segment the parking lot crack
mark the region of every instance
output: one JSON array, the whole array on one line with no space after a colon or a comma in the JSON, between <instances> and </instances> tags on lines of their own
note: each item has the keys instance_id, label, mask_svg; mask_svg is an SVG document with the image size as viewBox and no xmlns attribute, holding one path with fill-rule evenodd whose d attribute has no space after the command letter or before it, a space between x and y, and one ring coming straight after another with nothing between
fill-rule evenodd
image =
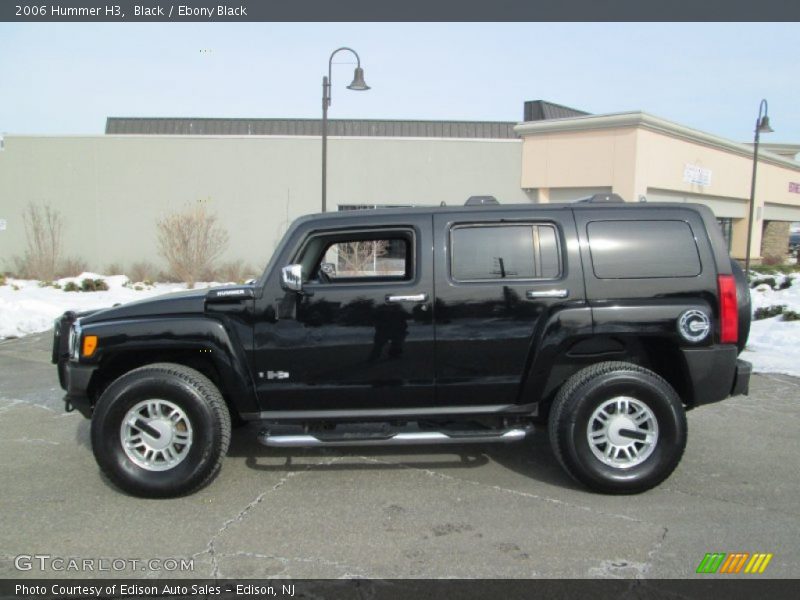
<instances>
[{"instance_id":1,"label":"parking lot crack","mask_svg":"<svg viewBox=\"0 0 800 600\"><path fill-rule=\"evenodd\" d=\"M559 499L495 485L487 484L472 480L459 478L436 471L402 463L394 463L377 459L370 457L362 456L358 458L371 462L389 465L397 465L403 468L422 473L432 477L454 482L464 483L479 487L488 489L503 493L515 495L552 504L583 511L602 516L615 518L639 524L657 525L654 523L622 514L599 510L589 506L576 504Z\"/></svg>"},{"instance_id":2,"label":"parking lot crack","mask_svg":"<svg viewBox=\"0 0 800 600\"><path fill-rule=\"evenodd\" d=\"M800 514L787 511L771 507L766 507L762 505L755 505L737 501L727 498L720 497L712 495L707 495L679 489L672 487L664 487L665 491L684 495L706 501L710 500L733 505L749 509L762 510L770 513L774 513L796 519L800 516Z\"/></svg>"},{"instance_id":3,"label":"parking lot crack","mask_svg":"<svg viewBox=\"0 0 800 600\"><path fill-rule=\"evenodd\" d=\"M302 557L295 556L291 557L270 555L252 552L239 551L230 553L217 553L217 559L228 558L234 559L239 558L255 558L261 560L273 560L281 564L282 568L279 572L263 576L267 578L274 578L287 571L291 563L310 563L333 567L341 570L348 576L368 577L360 568L340 562L319 557ZM353 575L354 571L358 575Z\"/></svg>"},{"instance_id":4,"label":"parking lot crack","mask_svg":"<svg viewBox=\"0 0 800 600\"><path fill-rule=\"evenodd\" d=\"M211 577L217 579L221 577L218 559L218 555L216 547L217 540L232 526L245 520L250 513L263 501L266 496L278 490L282 487L291 479L302 473L307 472L313 468L314 464L309 464L304 469L287 473L285 476L281 477L279 481L266 490L259 493L256 497L234 516L226 520L210 538L204 551L195 554L193 557L197 557L208 554L211 564ZM329 464L335 462L340 459L337 457L327 463Z\"/></svg>"}]
</instances>

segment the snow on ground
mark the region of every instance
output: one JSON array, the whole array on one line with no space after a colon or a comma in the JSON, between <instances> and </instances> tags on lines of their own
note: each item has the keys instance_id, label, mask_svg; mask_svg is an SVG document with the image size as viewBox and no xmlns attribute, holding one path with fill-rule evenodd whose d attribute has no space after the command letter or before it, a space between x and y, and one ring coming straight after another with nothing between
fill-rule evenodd
<instances>
[{"instance_id":1,"label":"snow on ground","mask_svg":"<svg viewBox=\"0 0 800 600\"><path fill-rule=\"evenodd\" d=\"M104 279L109 287L109 291L91 292L68 292L52 287L39 287L39 281L8 279L6 286L0 286L0 338L18 337L50 329L54 319L67 310L81 311L109 307L118 303L125 303L185 289L187 285L158 283L151 286L138 285L142 290L134 290L134 283L127 287L128 278L122 275L107 276L91 273L84 273L76 277L60 279L57 283L62 287L71 281L79 285L84 278ZM743 359L752 362L755 372L783 373L800 377L800 321L785 321L779 316L763 320L753 321L746 350L741 355ZM792 286L784 290L774 290L764 284L750 291L754 309L780 304L800 313L800 275L794 273ZM775 278L779 285L784 278L778 274ZM205 283L197 286L220 285Z\"/></svg>"},{"instance_id":2,"label":"snow on ground","mask_svg":"<svg viewBox=\"0 0 800 600\"><path fill-rule=\"evenodd\" d=\"M6 279L7 284L0 287L0 338L19 337L29 334L49 330L53 325L53 320L68 310L82 311L110 307L118 303L126 303L167 293L187 289L185 284L165 284L161 283L150 285L139 284L140 291L123 285L129 281L125 275L107 276L87 272L78 276L60 279L55 282L63 288L70 281L80 286L84 278L103 279L109 287L109 291L87 292L69 292L53 287L40 287L39 282L34 280Z\"/></svg>"},{"instance_id":3,"label":"snow on ground","mask_svg":"<svg viewBox=\"0 0 800 600\"><path fill-rule=\"evenodd\" d=\"M741 355L742 359L753 363L754 371L759 372L779 373L800 376L800 321L784 321L780 315L772 318L752 321L751 328L746 349ZM774 290L764 283L751 291L751 295L754 311L759 308L782 304L789 310L800 312L800 275L792 274L792 286L784 290ZM785 278L779 275L774 277L779 285Z\"/></svg>"}]
</instances>

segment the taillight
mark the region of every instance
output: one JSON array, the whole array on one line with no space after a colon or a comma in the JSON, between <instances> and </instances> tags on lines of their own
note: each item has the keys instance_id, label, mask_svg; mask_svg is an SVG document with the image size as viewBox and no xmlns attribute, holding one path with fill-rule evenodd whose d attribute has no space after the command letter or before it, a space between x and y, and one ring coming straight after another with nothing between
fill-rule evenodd
<instances>
[{"instance_id":1,"label":"taillight","mask_svg":"<svg viewBox=\"0 0 800 600\"><path fill-rule=\"evenodd\" d=\"M720 310L720 317L721 343L738 343L738 307L735 276L731 275L719 275L718 279Z\"/></svg>"}]
</instances>

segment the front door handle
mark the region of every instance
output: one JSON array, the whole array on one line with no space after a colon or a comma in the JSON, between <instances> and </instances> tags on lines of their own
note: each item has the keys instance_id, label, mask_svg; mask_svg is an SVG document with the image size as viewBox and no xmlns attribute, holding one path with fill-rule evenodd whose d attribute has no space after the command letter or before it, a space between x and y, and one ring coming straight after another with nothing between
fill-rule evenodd
<instances>
[{"instance_id":1,"label":"front door handle","mask_svg":"<svg viewBox=\"0 0 800 600\"><path fill-rule=\"evenodd\" d=\"M391 303L414 302L418 303L427 301L428 295L424 293L413 295L386 295L386 301Z\"/></svg>"},{"instance_id":2,"label":"front door handle","mask_svg":"<svg viewBox=\"0 0 800 600\"><path fill-rule=\"evenodd\" d=\"M526 297L529 299L552 298L565 298L569 296L569 290L565 289L551 289L547 290L528 290L526 293Z\"/></svg>"}]
</instances>

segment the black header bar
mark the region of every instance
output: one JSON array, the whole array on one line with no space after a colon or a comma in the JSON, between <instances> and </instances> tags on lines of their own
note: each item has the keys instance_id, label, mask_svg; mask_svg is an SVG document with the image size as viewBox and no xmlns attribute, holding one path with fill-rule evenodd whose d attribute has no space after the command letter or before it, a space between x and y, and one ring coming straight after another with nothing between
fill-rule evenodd
<instances>
[{"instance_id":1,"label":"black header bar","mask_svg":"<svg viewBox=\"0 0 800 600\"><path fill-rule=\"evenodd\" d=\"M535 598L590 598L594 600L617 600L621 598L658 598L748 600L756 598L779 600L797 597L798 580L776 580L755 578L748 576L721 578L710 576L699 576L688 580L551 580L443 580L439 579L377 580L364 579L336 580L279 580L185 579L179 580L81 579L0 579L0 600L65 600L69 599L124 600L143 600L152 598L192 600L261 600L268 598L287 600L310 598L360 600L406 600L410 598L477 600L500 598L507 600L529 600Z\"/></svg>"}]
</instances>

